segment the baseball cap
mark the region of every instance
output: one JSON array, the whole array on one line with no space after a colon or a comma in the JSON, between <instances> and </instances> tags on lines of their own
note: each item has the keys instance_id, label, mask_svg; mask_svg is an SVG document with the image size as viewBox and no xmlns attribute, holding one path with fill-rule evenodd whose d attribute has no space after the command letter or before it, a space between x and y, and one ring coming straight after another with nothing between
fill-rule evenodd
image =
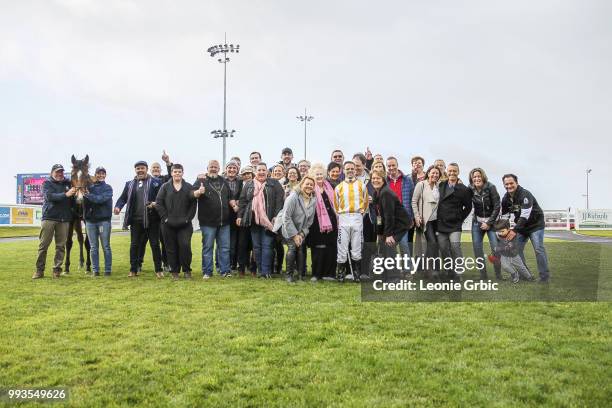
<instances>
[{"instance_id":1,"label":"baseball cap","mask_svg":"<svg viewBox=\"0 0 612 408\"><path fill-rule=\"evenodd\" d=\"M249 173L254 174L253 168L250 166L246 166L240 171L240 175L245 175L243 174Z\"/></svg>"},{"instance_id":2,"label":"baseball cap","mask_svg":"<svg viewBox=\"0 0 612 408\"><path fill-rule=\"evenodd\" d=\"M292 149L288 147L287 147L282 150L282 154L293 154Z\"/></svg>"},{"instance_id":3,"label":"baseball cap","mask_svg":"<svg viewBox=\"0 0 612 408\"><path fill-rule=\"evenodd\" d=\"M93 174L96 174L100 172L104 172L106 175L106 169L104 167L100 166L95 169L95 173Z\"/></svg>"},{"instance_id":4,"label":"baseball cap","mask_svg":"<svg viewBox=\"0 0 612 408\"><path fill-rule=\"evenodd\" d=\"M64 171L64 167L60 164L54 164L52 167L51 171L53 172L59 170L60 170Z\"/></svg>"}]
</instances>

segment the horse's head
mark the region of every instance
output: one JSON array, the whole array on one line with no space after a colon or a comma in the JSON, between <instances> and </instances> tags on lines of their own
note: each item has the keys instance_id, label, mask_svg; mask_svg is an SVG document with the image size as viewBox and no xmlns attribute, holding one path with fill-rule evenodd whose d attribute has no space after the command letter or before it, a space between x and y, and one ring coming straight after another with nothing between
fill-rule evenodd
<instances>
[{"instance_id":1,"label":"horse's head","mask_svg":"<svg viewBox=\"0 0 612 408\"><path fill-rule=\"evenodd\" d=\"M91 183L91 178L89 174L89 156L87 155L82 159L77 159L73 154L71 157L72 166L71 177L71 186L77 188L77 193L76 198L78 203L82 202L84 192Z\"/></svg>"}]
</instances>

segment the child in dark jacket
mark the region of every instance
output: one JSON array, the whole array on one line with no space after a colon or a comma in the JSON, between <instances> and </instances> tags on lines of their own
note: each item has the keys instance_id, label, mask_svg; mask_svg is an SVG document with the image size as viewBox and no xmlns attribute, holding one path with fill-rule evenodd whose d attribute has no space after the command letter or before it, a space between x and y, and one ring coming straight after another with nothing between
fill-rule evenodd
<instances>
[{"instance_id":1,"label":"child in dark jacket","mask_svg":"<svg viewBox=\"0 0 612 408\"><path fill-rule=\"evenodd\" d=\"M516 240L517 233L510 229L510 222L506 219L500 219L495 224L495 228L498 238L498 242L495 249L495 255L500 257L502 270L509 272L513 283L517 283L519 280L519 275L527 280L534 280L528 269L523 262L519 255L519 244L517 238Z\"/></svg>"}]
</instances>

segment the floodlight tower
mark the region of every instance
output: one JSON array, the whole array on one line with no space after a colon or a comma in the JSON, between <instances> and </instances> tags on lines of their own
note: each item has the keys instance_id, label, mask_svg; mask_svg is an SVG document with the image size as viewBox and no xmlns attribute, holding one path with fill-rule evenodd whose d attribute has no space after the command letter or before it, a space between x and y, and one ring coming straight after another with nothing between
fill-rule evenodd
<instances>
[{"instance_id":1,"label":"floodlight tower","mask_svg":"<svg viewBox=\"0 0 612 408\"><path fill-rule=\"evenodd\" d=\"M223 107L223 126L222 130L213 130L210 134L214 134L214 138L219 138L220 136L223 140L223 163L222 172L225 168L226 162L226 141L227 137L233 137L235 130L227 131L226 121L227 115L226 116L227 96L227 65L231 59L226 55L229 53L239 53L240 47L238 44L227 44L227 38L225 34L225 43L211 46L207 50L211 57L214 57L221 53L221 56L216 60L224 66Z\"/></svg>"},{"instance_id":2,"label":"floodlight tower","mask_svg":"<svg viewBox=\"0 0 612 408\"><path fill-rule=\"evenodd\" d=\"M307 123L313 120L315 116L308 116L307 113L306 108L305 108L303 116L296 116L297 119L304 123L304 158L306 161L307 157Z\"/></svg>"}]
</instances>

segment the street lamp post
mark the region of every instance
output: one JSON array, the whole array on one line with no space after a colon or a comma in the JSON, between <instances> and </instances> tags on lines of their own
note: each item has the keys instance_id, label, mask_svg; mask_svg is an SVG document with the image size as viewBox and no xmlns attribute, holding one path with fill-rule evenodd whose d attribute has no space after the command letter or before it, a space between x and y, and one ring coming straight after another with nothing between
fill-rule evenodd
<instances>
[{"instance_id":1,"label":"street lamp post","mask_svg":"<svg viewBox=\"0 0 612 408\"><path fill-rule=\"evenodd\" d=\"M592 171L592 169L588 168L590 169L586 169L586 207L588 211L589 209L589 176Z\"/></svg>"},{"instance_id":2,"label":"street lamp post","mask_svg":"<svg viewBox=\"0 0 612 408\"><path fill-rule=\"evenodd\" d=\"M307 114L306 107L303 116L296 116L297 119L303 122L304 122L304 158L306 161L307 155L306 157L307 151L307 123L313 120L315 118L312 116L308 116Z\"/></svg>"},{"instance_id":3,"label":"street lamp post","mask_svg":"<svg viewBox=\"0 0 612 408\"><path fill-rule=\"evenodd\" d=\"M210 133L215 135L214 138L223 137L223 165L222 169L225 169L226 161L226 141L227 137L233 137L235 130L229 132L227 131L226 120L227 92L227 64L231 59L226 55L229 53L239 53L240 45L227 44L227 39L225 34L225 44L214 45L208 48L207 51L211 57L215 57L218 53L223 55L216 60L224 65L223 109L223 130L214 130Z\"/></svg>"}]
</instances>

